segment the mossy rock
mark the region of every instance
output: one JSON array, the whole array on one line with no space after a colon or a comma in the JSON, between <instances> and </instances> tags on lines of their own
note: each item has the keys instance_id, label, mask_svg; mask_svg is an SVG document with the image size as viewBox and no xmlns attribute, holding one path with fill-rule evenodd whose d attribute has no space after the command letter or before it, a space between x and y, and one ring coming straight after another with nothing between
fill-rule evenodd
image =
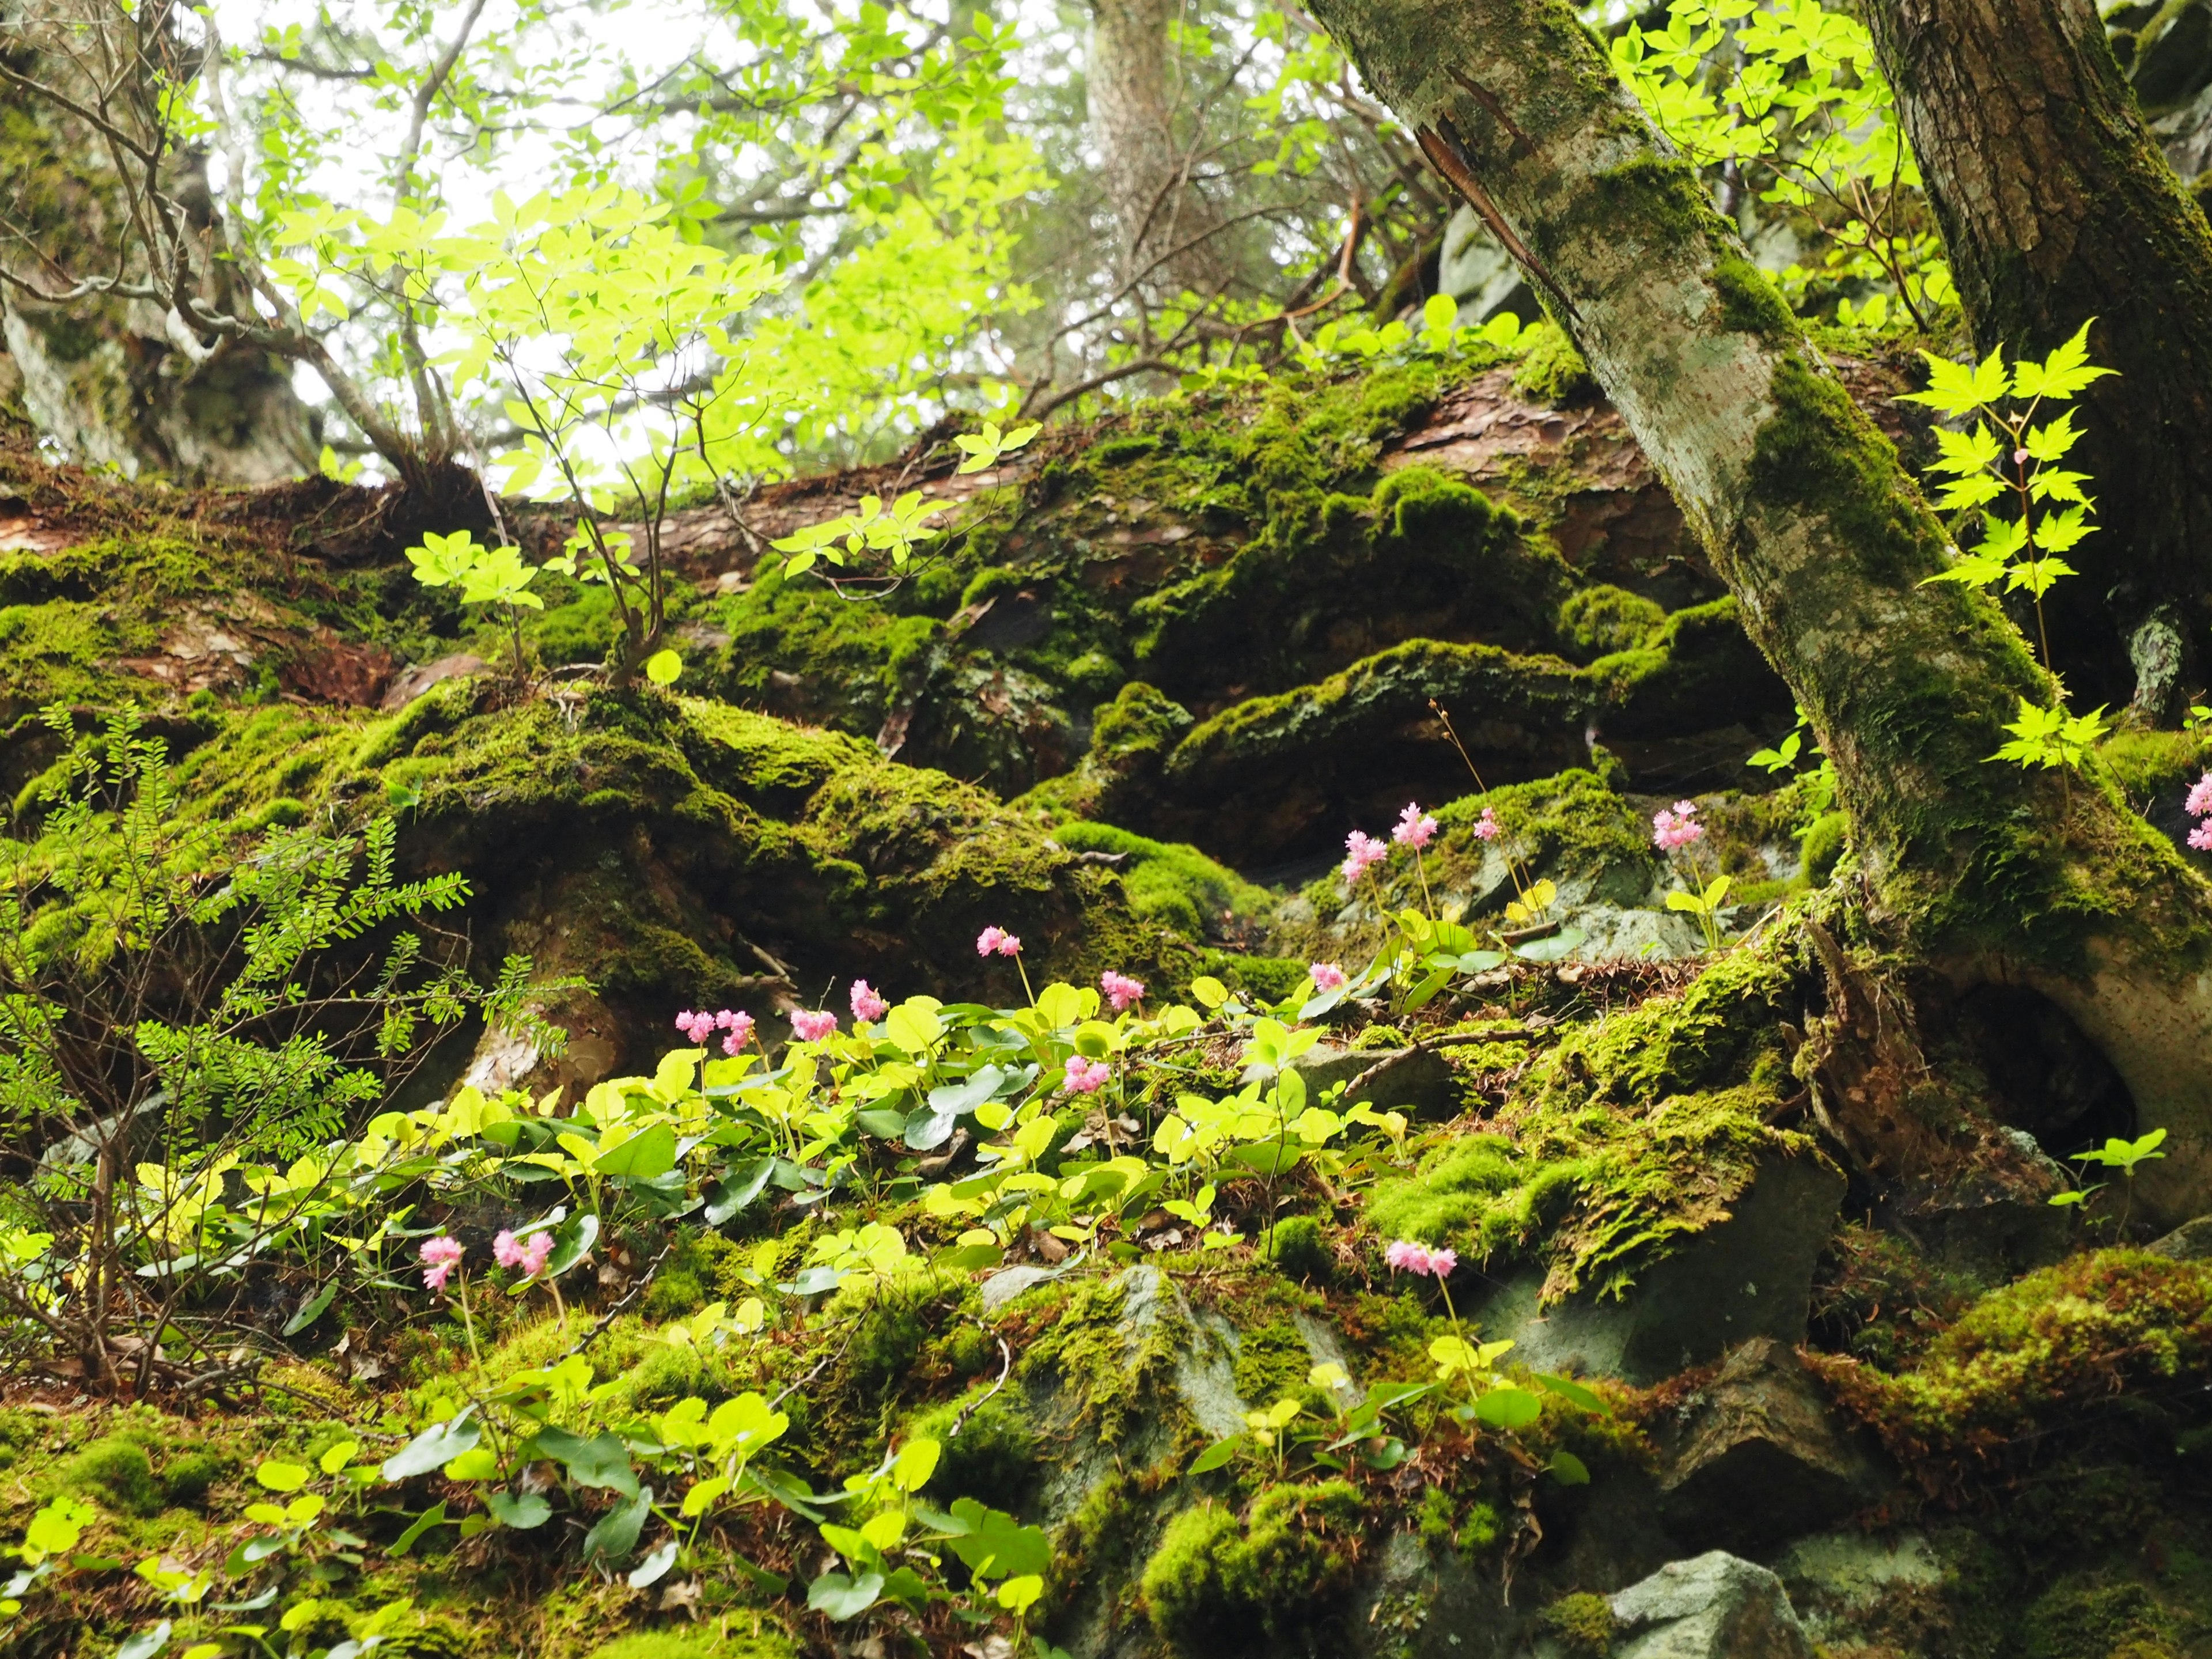
<instances>
[{"instance_id":1,"label":"mossy rock","mask_svg":"<svg viewBox=\"0 0 2212 1659\"><path fill-rule=\"evenodd\" d=\"M592 1650L586 1659L797 1659L799 1650L790 1639L780 1634L737 1635L698 1626L672 1626L664 1629L632 1632Z\"/></svg>"},{"instance_id":2,"label":"mossy rock","mask_svg":"<svg viewBox=\"0 0 2212 1659\"><path fill-rule=\"evenodd\" d=\"M1356 1545L1367 1521L1360 1492L1347 1481L1330 1480L1311 1485L1275 1485L1262 1489L1242 1522L1234 1511L1209 1504L1185 1510L1170 1521L1140 1576L1142 1596L1155 1632L1176 1652L1197 1659L1314 1647L1327 1625L1340 1616L1351 1587Z\"/></svg>"},{"instance_id":3,"label":"mossy rock","mask_svg":"<svg viewBox=\"0 0 2212 1659\"><path fill-rule=\"evenodd\" d=\"M60 1488L92 1498L113 1512L143 1517L155 1515L162 1508L163 1495L145 1448L136 1440L111 1435L87 1445L60 1471Z\"/></svg>"}]
</instances>

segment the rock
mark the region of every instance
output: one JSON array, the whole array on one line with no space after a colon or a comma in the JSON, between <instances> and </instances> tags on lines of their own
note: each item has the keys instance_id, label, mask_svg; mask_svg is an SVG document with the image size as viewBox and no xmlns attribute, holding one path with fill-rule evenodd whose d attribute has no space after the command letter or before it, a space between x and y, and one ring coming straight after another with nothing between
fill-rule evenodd
<instances>
[{"instance_id":1,"label":"rock","mask_svg":"<svg viewBox=\"0 0 2212 1659\"><path fill-rule=\"evenodd\" d=\"M2183 1261L2195 1261L2212 1258L2212 1215L2206 1215L2190 1221L2145 1247L2149 1252Z\"/></svg>"},{"instance_id":2,"label":"rock","mask_svg":"<svg viewBox=\"0 0 2212 1659\"><path fill-rule=\"evenodd\" d=\"M1671 1564L1609 1599L1620 1636L1613 1650L1614 1659L1813 1659L1813 1648L1776 1574L1739 1557L1717 1551Z\"/></svg>"},{"instance_id":3,"label":"rock","mask_svg":"<svg viewBox=\"0 0 2212 1659\"><path fill-rule=\"evenodd\" d=\"M471 653L454 653L426 664L408 666L393 677L382 698L380 707L385 713L403 708L437 684L449 679L485 672L489 664Z\"/></svg>"},{"instance_id":4,"label":"rock","mask_svg":"<svg viewBox=\"0 0 2212 1659\"><path fill-rule=\"evenodd\" d=\"M1816 1642L1841 1648L1873 1639L1865 1621L1893 1599L1941 1586L1946 1576L1946 1565L1924 1534L1911 1531L1887 1536L1849 1529L1819 1534L1797 1541L1773 1565L1808 1632Z\"/></svg>"},{"instance_id":5,"label":"rock","mask_svg":"<svg viewBox=\"0 0 2212 1659\"><path fill-rule=\"evenodd\" d=\"M986 1316L994 1316L1019 1295L1037 1285L1060 1278L1067 1268L1042 1267L1031 1264L1021 1264L1000 1269L983 1279L981 1285L981 1307Z\"/></svg>"},{"instance_id":6,"label":"rock","mask_svg":"<svg viewBox=\"0 0 2212 1659\"><path fill-rule=\"evenodd\" d=\"M1437 289L1460 303L1462 322L1486 321L1504 311L1512 311L1525 320L1534 320L1540 313L1517 266L1471 208L1461 206L1448 222L1439 258Z\"/></svg>"},{"instance_id":7,"label":"rock","mask_svg":"<svg viewBox=\"0 0 2212 1659\"><path fill-rule=\"evenodd\" d=\"M1754 1548L1836 1523L1883 1496L1892 1480L1875 1449L1837 1423L1823 1392L1793 1348L1761 1336L1733 1351L1717 1377L1689 1401L1672 1436L1673 1453L1660 1482L1668 1518L1679 1535L1727 1547Z\"/></svg>"},{"instance_id":8,"label":"rock","mask_svg":"<svg viewBox=\"0 0 2212 1659\"><path fill-rule=\"evenodd\" d=\"M1347 1050L1323 1044L1291 1063L1305 1081L1310 1097L1317 1102L1323 1091L1340 1081L1348 1085L1364 1076L1366 1082L1355 1091L1348 1090L1342 1103L1346 1106L1362 1101L1381 1110L1398 1109L1419 1115L1448 1117L1456 1114L1461 1105L1457 1077L1443 1054L1437 1050L1414 1048Z\"/></svg>"},{"instance_id":9,"label":"rock","mask_svg":"<svg viewBox=\"0 0 2212 1659\"><path fill-rule=\"evenodd\" d=\"M1844 1184L1841 1175L1815 1158L1775 1158L1763 1164L1727 1220L1698 1234L1643 1273L1626 1297L1616 1302L1578 1296L1546 1310L1539 1304L1542 1275L1534 1269L1515 1274L1468 1305L1486 1340L1510 1337L1517 1344L1512 1360L1539 1370L1603 1375L1648 1387L1759 1336L1789 1346L1805 1338L1814 1261L1833 1226Z\"/></svg>"}]
</instances>

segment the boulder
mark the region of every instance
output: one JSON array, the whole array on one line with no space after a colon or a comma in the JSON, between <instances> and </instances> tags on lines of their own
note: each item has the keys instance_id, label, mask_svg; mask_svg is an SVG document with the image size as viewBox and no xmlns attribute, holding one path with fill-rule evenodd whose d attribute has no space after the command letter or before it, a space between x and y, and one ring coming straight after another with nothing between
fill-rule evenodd
<instances>
[{"instance_id":1,"label":"boulder","mask_svg":"<svg viewBox=\"0 0 2212 1659\"><path fill-rule=\"evenodd\" d=\"M1741 1343L1763 1336L1787 1347L1805 1338L1814 1261L1832 1228L1845 1183L1839 1174L1818 1158L1777 1157L1764 1163L1726 1220L1691 1237L1641 1275L1631 1291L1619 1301L1577 1296L1547 1309L1539 1303L1542 1275L1534 1270L1510 1276L1468 1305L1486 1339L1511 1337L1517 1345L1512 1359L1539 1370L1614 1376L1638 1386L1652 1385L1690 1366L1712 1362Z\"/></svg>"},{"instance_id":2,"label":"boulder","mask_svg":"<svg viewBox=\"0 0 2212 1659\"><path fill-rule=\"evenodd\" d=\"M2190 1221L2145 1247L2149 1252L2182 1261L2196 1261L2212 1258L2212 1215L2205 1215Z\"/></svg>"},{"instance_id":3,"label":"boulder","mask_svg":"<svg viewBox=\"0 0 2212 1659\"><path fill-rule=\"evenodd\" d=\"M1776 1574L1725 1552L1716 1551L1669 1565L1609 1599L1619 1635L1613 1659L1813 1659L1814 1650Z\"/></svg>"},{"instance_id":4,"label":"boulder","mask_svg":"<svg viewBox=\"0 0 2212 1659\"><path fill-rule=\"evenodd\" d=\"M1878 1449L1837 1422L1821 1389L1794 1348L1762 1336L1733 1350L1717 1377L1686 1402L1668 1437L1669 1455L1660 1480L1670 1528L1679 1538L1740 1548L1770 1548L1776 1541L1825 1528L1881 1498L1892 1483Z\"/></svg>"},{"instance_id":5,"label":"boulder","mask_svg":"<svg viewBox=\"0 0 2212 1659\"><path fill-rule=\"evenodd\" d=\"M1342 1105L1364 1102L1380 1110L1399 1109L1415 1115L1450 1117L1461 1109L1457 1077L1441 1051L1421 1048L1346 1049L1322 1043L1292 1062L1314 1099L1339 1082L1359 1086L1347 1089Z\"/></svg>"}]
</instances>

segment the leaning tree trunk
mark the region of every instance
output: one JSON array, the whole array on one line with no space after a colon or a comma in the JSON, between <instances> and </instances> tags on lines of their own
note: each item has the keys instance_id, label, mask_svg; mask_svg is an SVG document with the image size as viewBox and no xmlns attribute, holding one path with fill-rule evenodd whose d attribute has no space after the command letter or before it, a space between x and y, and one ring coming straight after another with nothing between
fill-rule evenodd
<instances>
[{"instance_id":1,"label":"leaning tree trunk","mask_svg":"<svg viewBox=\"0 0 2212 1659\"><path fill-rule=\"evenodd\" d=\"M2054 615L2054 651L2088 702L2131 697L2140 714L2170 722L2203 658L2197 647L2212 611L2212 232L2146 128L2092 0L1885 0L1863 9L1942 233L1977 346L2047 352L2093 317L2095 361L2121 371L2084 398L2087 437L2075 454L2094 476L2104 531L2076 551L2085 595Z\"/></svg>"},{"instance_id":2,"label":"leaning tree trunk","mask_svg":"<svg viewBox=\"0 0 2212 1659\"><path fill-rule=\"evenodd\" d=\"M1102 154L1106 193L1118 229L1121 279L1156 295L1188 289L1207 294L1221 284L1231 267L1231 251L1222 245L1220 216L1193 178L1193 159L1177 141L1178 122L1169 29L1179 9L1176 0L1092 0L1093 25L1086 69L1090 118Z\"/></svg>"},{"instance_id":3,"label":"leaning tree trunk","mask_svg":"<svg viewBox=\"0 0 2212 1659\"><path fill-rule=\"evenodd\" d=\"M2033 986L2072 1015L2130 1085L2142 1121L2170 1129L2172 1152L2142 1194L2161 1217L2190 1213L2212 1184L2212 890L2162 839L2094 783L1988 763L2022 697L2047 706L2054 688L1995 604L1960 585L1919 586L1946 565L1948 539L1889 443L1856 407L1683 160L1651 126L1565 0L1317 0L1315 14L1547 295L1679 501L1742 608L1745 627L1798 696L1836 765L1863 871L1868 920L1881 937L1965 982L1998 977Z\"/></svg>"}]
</instances>

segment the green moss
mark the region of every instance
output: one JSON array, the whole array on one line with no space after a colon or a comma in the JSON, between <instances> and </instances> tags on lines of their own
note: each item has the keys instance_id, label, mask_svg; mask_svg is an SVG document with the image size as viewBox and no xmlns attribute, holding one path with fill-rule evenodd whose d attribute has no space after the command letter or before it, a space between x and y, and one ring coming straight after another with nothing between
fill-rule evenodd
<instances>
[{"instance_id":1,"label":"green moss","mask_svg":"<svg viewBox=\"0 0 2212 1659\"><path fill-rule=\"evenodd\" d=\"M738 1635L696 1626L672 1626L664 1629L631 1633L592 1649L588 1659L796 1659L799 1649L781 1634Z\"/></svg>"},{"instance_id":2,"label":"green moss","mask_svg":"<svg viewBox=\"0 0 2212 1659\"><path fill-rule=\"evenodd\" d=\"M1514 389L1527 398L1556 406L1596 395L1599 389L1585 360L1565 330L1547 320L1531 329L1524 338L1524 355L1513 379Z\"/></svg>"},{"instance_id":3,"label":"green moss","mask_svg":"<svg viewBox=\"0 0 2212 1659\"><path fill-rule=\"evenodd\" d=\"M1052 1322L1018 1358L1018 1370L1023 1378L1053 1378L1079 1425L1096 1425L1099 1444L1114 1445L1121 1440L1131 1416L1171 1371L1182 1326L1179 1316L1155 1303L1150 1319L1141 1329L1125 1323L1126 1278L1085 1284L1074 1288Z\"/></svg>"},{"instance_id":4,"label":"green moss","mask_svg":"<svg viewBox=\"0 0 2212 1659\"><path fill-rule=\"evenodd\" d=\"M1334 1274L1334 1257L1320 1220L1312 1215L1298 1214L1282 1218L1264 1236L1263 1254L1287 1279L1315 1285L1325 1285Z\"/></svg>"},{"instance_id":5,"label":"green moss","mask_svg":"<svg viewBox=\"0 0 2212 1659\"><path fill-rule=\"evenodd\" d=\"M1617 1626L1609 1604L1602 1595L1579 1592L1564 1597L1545 1607L1539 1614L1539 1624L1557 1642L1567 1659L1603 1659L1610 1652Z\"/></svg>"},{"instance_id":6,"label":"green moss","mask_svg":"<svg viewBox=\"0 0 2212 1659\"><path fill-rule=\"evenodd\" d=\"M2099 747L2098 757L2132 809L2148 816L2162 805L2172 807L2207 767L2207 741L2201 732L2127 728L2117 732Z\"/></svg>"},{"instance_id":7,"label":"green moss","mask_svg":"<svg viewBox=\"0 0 2212 1659\"><path fill-rule=\"evenodd\" d=\"M2038 1599L2027 1615L2024 1659L2145 1659L2185 1652L2178 1621L2142 1584L2125 1583L2091 1587L2069 1586L2049 1591Z\"/></svg>"},{"instance_id":8,"label":"green moss","mask_svg":"<svg viewBox=\"0 0 2212 1659\"><path fill-rule=\"evenodd\" d=\"M1201 971L1222 980L1225 983L1272 1006L1284 1001L1306 984L1309 964L1302 958L1254 956L1225 951L1208 951L1201 959Z\"/></svg>"},{"instance_id":9,"label":"green moss","mask_svg":"<svg viewBox=\"0 0 2212 1659\"><path fill-rule=\"evenodd\" d=\"M1307 1647L1342 1610L1364 1519L1358 1491L1346 1481L1333 1480L1313 1486L1278 1485L1262 1489L1242 1524L1233 1512L1209 1504L1184 1511L1171 1521L1141 1575L1142 1595L1154 1629L1178 1654L1206 1656L1273 1652L1287 1639Z\"/></svg>"},{"instance_id":10,"label":"green moss","mask_svg":"<svg viewBox=\"0 0 2212 1659\"><path fill-rule=\"evenodd\" d=\"M1120 872L1132 912L1196 939L1219 932L1224 924L1256 920L1273 908L1273 896L1188 844L1160 842L1107 824L1073 821L1059 825L1053 838L1072 852L1099 852L1121 857Z\"/></svg>"},{"instance_id":11,"label":"green moss","mask_svg":"<svg viewBox=\"0 0 2212 1659\"><path fill-rule=\"evenodd\" d=\"M1617 586L1601 584L1575 591L1559 607L1556 625L1559 635L1572 654L1585 660L1644 647L1665 623L1665 612L1656 602Z\"/></svg>"},{"instance_id":12,"label":"green moss","mask_svg":"<svg viewBox=\"0 0 2212 1659\"><path fill-rule=\"evenodd\" d=\"M1498 1195L1514 1188L1522 1177L1521 1167L1511 1155L1510 1143L1492 1135L1471 1135L1445 1144L1426 1154L1413 1176L1379 1182L1367 1204L1367 1218L1380 1236L1438 1244L1462 1232L1486 1213Z\"/></svg>"},{"instance_id":13,"label":"green moss","mask_svg":"<svg viewBox=\"0 0 2212 1659\"><path fill-rule=\"evenodd\" d=\"M1799 337L1801 325L1779 289L1765 273L1747 260L1725 255L1716 262L1711 281L1721 297L1723 325L1731 330L1753 334L1768 344L1783 348Z\"/></svg>"},{"instance_id":14,"label":"green moss","mask_svg":"<svg viewBox=\"0 0 2212 1659\"><path fill-rule=\"evenodd\" d=\"M167 1459L161 1471L161 1482L163 1501L167 1506L200 1508L211 1487L230 1473L231 1460L220 1453L206 1450L183 1451Z\"/></svg>"},{"instance_id":15,"label":"green moss","mask_svg":"<svg viewBox=\"0 0 2212 1659\"><path fill-rule=\"evenodd\" d=\"M162 1494L146 1449L135 1440L112 1435L88 1444L65 1466L60 1475L61 1489L92 1498L111 1511L140 1516L151 1516L162 1508Z\"/></svg>"},{"instance_id":16,"label":"green moss","mask_svg":"<svg viewBox=\"0 0 2212 1659\"><path fill-rule=\"evenodd\" d=\"M2154 1394L2181 1389L2212 1365L2212 1261L2180 1261L2141 1251L2113 1249L2078 1256L1990 1293L1932 1342L1912 1368L1893 1377L1848 1361L1828 1361L1832 1382L1908 1464L2022 1442L2075 1422L2092 1404L2131 1392Z\"/></svg>"},{"instance_id":17,"label":"green moss","mask_svg":"<svg viewBox=\"0 0 2212 1659\"><path fill-rule=\"evenodd\" d=\"M1309 1392L1306 1378L1313 1363L1304 1340L1290 1321L1280 1320L1240 1332L1232 1376L1238 1396L1249 1405L1261 1408L1285 1397L1304 1398Z\"/></svg>"},{"instance_id":18,"label":"green moss","mask_svg":"<svg viewBox=\"0 0 2212 1659\"><path fill-rule=\"evenodd\" d=\"M939 1439L942 1448L939 1462L927 1490L941 1506L965 1495L1010 1512L1024 1509L1045 1472L1038 1434L1018 1404L1000 1394L981 1399L991 1385L986 1383L962 1400L950 1402L915 1419L914 1433ZM959 1432L948 1439L944 1437L957 1420Z\"/></svg>"},{"instance_id":19,"label":"green moss","mask_svg":"<svg viewBox=\"0 0 2212 1659\"><path fill-rule=\"evenodd\" d=\"M1832 811L1819 817L1805 833L1802 845L1805 875L1814 885L1826 885L1845 849L1850 825L1847 813Z\"/></svg>"}]
</instances>

